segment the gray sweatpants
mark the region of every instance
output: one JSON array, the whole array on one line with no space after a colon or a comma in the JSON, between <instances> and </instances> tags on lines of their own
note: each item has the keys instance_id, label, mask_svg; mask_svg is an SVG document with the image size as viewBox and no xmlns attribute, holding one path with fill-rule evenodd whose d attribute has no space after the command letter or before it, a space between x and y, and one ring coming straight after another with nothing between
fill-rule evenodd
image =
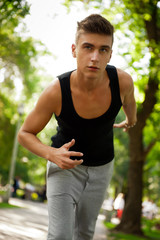
<instances>
[{"instance_id":1,"label":"gray sweatpants","mask_svg":"<svg viewBox=\"0 0 160 240\"><path fill-rule=\"evenodd\" d=\"M89 167L81 165L76 166L74 169L64 170L60 168L55 164L51 162L48 162L47 167L47 191L48 205L49 219L48 240L91 240L93 237L97 218L102 204L105 197L106 190L109 184L110 180L112 176L113 168L114 161L112 161L106 165L95 167Z\"/></svg>"}]
</instances>

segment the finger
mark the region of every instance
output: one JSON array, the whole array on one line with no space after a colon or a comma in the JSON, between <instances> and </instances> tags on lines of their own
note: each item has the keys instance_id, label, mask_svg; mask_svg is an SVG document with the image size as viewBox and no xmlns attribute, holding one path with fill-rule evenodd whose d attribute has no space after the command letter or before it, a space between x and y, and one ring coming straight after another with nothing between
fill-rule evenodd
<instances>
[{"instance_id":1,"label":"finger","mask_svg":"<svg viewBox=\"0 0 160 240\"><path fill-rule=\"evenodd\" d=\"M75 166L79 165L83 163L83 162L82 158L81 160L73 160L73 165Z\"/></svg>"},{"instance_id":2,"label":"finger","mask_svg":"<svg viewBox=\"0 0 160 240\"><path fill-rule=\"evenodd\" d=\"M71 158L71 156L75 156L79 157L83 156L83 153L79 152L69 151L68 154Z\"/></svg>"},{"instance_id":3,"label":"finger","mask_svg":"<svg viewBox=\"0 0 160 240\"><path fill-rule=\"evenodd\" d=\"M124 124L114 124L113 127L116 128L123 128L124 126Z\"/></svg>"},{"instance_id":4,"label":"finger","mask_svg":"<svg viewBox=\"0 0 160 240\"><path fill-rule=\"evenodd\" d=\"M123 132L127 132L128 130L129 129L125 128L124 127Z\"/></svg>"},{"instance_id":5,"label":"finger","mask_svg":"<svg viewBox=\"0 0 160 240\"><path fill-rule=\"evenodd\" d=\"M114 123L113 128L118 128L119 124L115 124Z\"/></svg>"},{"instance_id":6,"label":"finger","mask_svg":"<svg viewBox=\"0 0 160 240\"><path fill-rule=\"evenodd\" d=\"M69 150L69 148L71 148L75 143L75 139L73 139L69 142L64 144L63 146Z\"/></svg>"},{"instance_id":7,"label":"finger","mask_svg":"<svg viewBox=\"0 0 160 240\"><path fill-rule=\"evenodd\" d=\"M83 162L82 158L81 160L67 160L67 161L65 164L64 163L62 168L65 169L71 169L77 166L78 165L82 164Z\"/></svg>"}]
</instances>

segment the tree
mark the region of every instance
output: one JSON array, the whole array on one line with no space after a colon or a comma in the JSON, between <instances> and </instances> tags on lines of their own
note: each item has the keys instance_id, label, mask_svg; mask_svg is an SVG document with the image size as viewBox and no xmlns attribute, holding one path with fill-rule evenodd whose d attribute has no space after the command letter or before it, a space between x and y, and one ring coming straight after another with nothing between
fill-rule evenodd
<instances>
[{"instance_id":1,"label":"tree","mask_svg":"<svg viewBox=\"0 0 160 240\"><path fill-rule=\"evenodd\" d=\"M136 126L128 131L129 141L129 151L130 159L128 177L128 186L127 199L121 223L117 227L116 229L127 233L142 234L141 223L141 210L143 191L143 176L144 168L148 155L158 141L160 133L159 122L160 118L158 113L160 106L159 100L160 96L159 92L160 74L160 1L156 0L137 0L133 1L125 0L114 0L109 2L107 8L103 5L104 1L98 0L96 1L87 1L88 4L97 3L97 7L101 10L102 14L114 24L116 30L120 30L120 37L123 41L120 40L121 45L120 52L126 60L128 66L132 66L136 74L138 79L135 84L138 92L137 105L138 109L137 118L138 120ZM145 138L145 129L149 127L149 121L154 127L154 134L150 133L154 137L147 142ZM125 42L126 37L130 41L130 45ZM65 4L71 1L66 0ZM82 2L86 3L86 1L82 1Z\"/></svg>"},{"instance_id":2,"label":"tree","mask_svg":"<svg viewBox=\"0 0 160 240\"><path fill-rule=\"evenodd\" d=\"M37 61L38 57L48 53L45 48L40 42L36 41L30 37L26 37L25 32L25 26L23 23L23 19L29 12L29 6L25 0L5 0L0 2L0 141L1 145L0 158L0 175L3 176L2 181L3 184L6 184L8 177L8 173L13 145L13 140L14 138L17 121L19 117L17 111L17 107L19 103L24 102L28 99L31 99L33 92L40 90L43 87L39 84L38 84L43 76L39 76L38 71L40 67L38 66ZM20 88L22 88L22 97L18 99L17 96ZM37 50L40 45L41 47L41 51Z\"/></svg>"},{"instance_id":3,"label":"tree","mask_svg":"<svg viewBox=\"0 0 160 240\"><path fill-rule=\"evenodd\" d=\"M14 99L16 94L14 80L18 77L20 72L17 64L19 56L19 48L17 42L18 36L16 36L15 29L18 25L21 18L22 18L27 14L29 9L27 4L23 1L2 1L0 4L0 90L1 88L0 95L0 134L1 150L0 159L1 165L0 174L3 175L3 179L7 179L9 161L11 157L11 152L14 136L15 128L15 124L17 119L16 110L16 105Z\"/></svg>"},{"instance_id":4,"label":"tree","mask_svg":"<svg viewBox=\"0 0 160 240\"><path fill-rule=\"evenodd\" d=\"M111 183L111 188L114 189L114 194L113 198L115 198L117 197L118 193L122 192L125 194L126 194L127 188L127 175L129 163L129 159L128 140L128 136L118 129L115 128L114 131L114 142L115 156L114 171ZM116 119L116 122L120 122L124 120L124 112L121 110Z\"/></svg>"},{"instance_id":5,"label":"tree","mask_svg":"<svg viewBox=\"0 0 160 240\"><path fill-rule=\"evenodd\" d=\"M160 10L158 5L158 1L140 1L138 0L133 3L129 1L123 0L122 5L124 2L124 15L126 19L129 24L129 29L133 31L137 41L134 42L135 50L132 54L132 63L136 65L136 57L138 56L137 49L140 56L144 56L143 49L144 45L147 49L148 47L148 52L150 52L150 56L148 68L148 77L145 73L141 78L141 82L142 80L144 84L143 88L144 100L138 104L137 123L135 127L128 132L129 136L130 163L128 177L128 195L124 212L121 222L117 228L117 230L123 231L129 233L141 234L141 210L143 191L143 168L148 154L156 143L158 139L159 133L159 128L156 124L156 121L151 122L157 130L155 135L153 139L145 146L144 137L144 128L148 126L147 120L151 119L156 112L159 104L159 98L158 94L160 79L160 71L159 67L160 63L159 56L160 58ZM140 71L140 68L135 68Z\"/></svg>"}]
</instances>

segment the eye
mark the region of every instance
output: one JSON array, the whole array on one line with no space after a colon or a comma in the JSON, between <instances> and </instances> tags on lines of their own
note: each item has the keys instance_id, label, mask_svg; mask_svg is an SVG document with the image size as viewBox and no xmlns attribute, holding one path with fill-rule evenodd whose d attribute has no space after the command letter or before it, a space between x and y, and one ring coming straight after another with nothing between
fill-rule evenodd
<instances>
[{"instance_id":1,"label":"eye","mask_svg":"<svg viewBox=\"0 0 160 240\"><path fill-rule=\"evenodd\" d=\"M111 48L107 46L108 47L101 47L100 50L101 53L109 53L111 49Z\"/></svg>"},{"instance_id":2,"label":"eye","mask_svg":"<svg viewBox=\"0 0 160 240\"><path fill-rule=\"evenodd\" d=\"M90 50L92 49L92 47L88 45L87 45L83 48Z\"/></svg>"},{"instance_id":3,"label":"eye","mask_svg":"<svg viewBox=\"0 0 160 240\"><path fill-rule=\"evenodd\" d=\"M108 52L108 49L104 48L101 48L100 51L101 52L103 53Z\"/></svg>"}]
</instances>

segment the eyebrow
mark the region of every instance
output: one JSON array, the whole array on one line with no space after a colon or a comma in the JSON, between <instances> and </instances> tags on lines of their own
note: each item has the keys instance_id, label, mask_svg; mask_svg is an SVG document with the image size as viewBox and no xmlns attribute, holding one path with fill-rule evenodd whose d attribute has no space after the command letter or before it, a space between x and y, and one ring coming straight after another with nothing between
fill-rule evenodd
<instances>
[{"instance_id":1,"label":"eyebrow","mask_svg":"<svg viewBox=\"0 0 160 240\"><path fill-rule=\"evenodd\" d=\"M96 46L92 44L87 42L85 42L81 45L83 46L87 45L92 47ZM108 45L103 45L99 47L101 48L105 48L111 50L111 47Z\"/></svg>"}]
</instances>

